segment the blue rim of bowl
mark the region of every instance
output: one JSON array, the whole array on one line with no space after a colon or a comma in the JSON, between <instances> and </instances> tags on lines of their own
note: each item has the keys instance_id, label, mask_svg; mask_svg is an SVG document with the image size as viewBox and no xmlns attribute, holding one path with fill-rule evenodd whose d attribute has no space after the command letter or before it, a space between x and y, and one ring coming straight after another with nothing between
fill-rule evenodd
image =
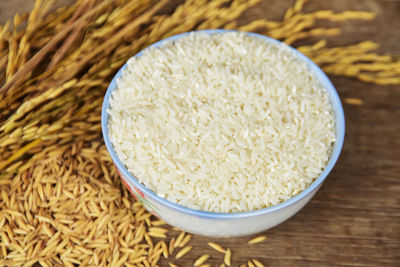
<instances>
[{"instance_id":1,"label":"blue rim of bowl","mask_svg":"<svg viewBox=\"0 0 400 267\"><path fill-rule=\"evenodd\" d=\"M109 100L111 93L116 87L116 80L122 75L122 71L128 66L126 62L113 78L107 90L102 106L101 121L103 137L107 148L114 163L124 177L126 177L137 188L154 200L170 208L187 214L210 219L234 219L252 217L274 212L283 209L296 203L311 193L319 187L333 168L340 154L343 145L345 133L345 121L343 109L338 93L329 79L323 71L313 62L307 57L297 50L289 46L294 53L307 63L309 68L313 70L317 78L322 85L328 92L329 96L335 114L336 122L336 140L333 147L330 158L325 168L318 178L304 190L295 196L281 203L262 209L250 211L229 213L211 212L194 209L179 205L159 196L154 192L143 185L126 169L124 165L118 157L109 138L108 131L108 117L107 110L109 107ZM132 57L137 57L141 55L144 50L155 47L161 46L164 42L178 39L193 32L205 32L209 34L215 34L229 32L239 32L235 30L214 29L210 30L200 30L178 34L159 41L142 50ZM263 39L268 42L278 44L282 42L260 34L249 32L242 32L250 36Z\"/></svg>"}]
</instances>

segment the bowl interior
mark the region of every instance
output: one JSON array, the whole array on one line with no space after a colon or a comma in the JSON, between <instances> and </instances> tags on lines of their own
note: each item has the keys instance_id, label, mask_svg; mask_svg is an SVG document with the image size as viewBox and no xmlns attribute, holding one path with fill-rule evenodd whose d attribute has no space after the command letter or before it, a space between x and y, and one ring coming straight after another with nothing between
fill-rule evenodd
<instances>
[{"instance_id":1,"label":"bowl interior","mask_svg":"<svg viewBox=\"0 0 400 267\"><path fill-rule=\"evenodd\" d=\"M335 116L336 140L333 146L330 158L325 168L318 178L303 191L295 196L279 204L273 206L258 210L242 212L228 213L219 213L196 210L179 205L159 196L155 193L147 188L142 184L127 170L122 162L118 157L109 138L108 129L108 117L107 110L109 107L109 100L111 96L111 92L116 88L116 80L122 75L122 71L128 66L124 64L114 77L108 88L103 102L101 120L103 137L107 148L112 159L117 168L120 170L122 175L128 179L142 192L156 201L171 208L178 210L182 212L198 216L210 218L222 218L226 219L233 218L255 216L261 214L269 213L277 210L282 209L295 203L314 191L318 189L334 166L340 154L343 144L345 132L345 122L342 104L336 90L327 76L319 67L308 58L295 49L291 48L298 57L307 63L308 67L313 70L317 78L322 85L328 92ZM267 42L276 43L280 43L279 41L256 33L245 33L255 38L259 38ZM172 40L177 39L189 33L182 33L157 42L149 47L161 46L167 40ZM226 30L219 29L215 30L201 30L210 34L221 33L233 30ZM140 52L133 57L139 57L143 52Z\"/></svg>"}]
</instances>

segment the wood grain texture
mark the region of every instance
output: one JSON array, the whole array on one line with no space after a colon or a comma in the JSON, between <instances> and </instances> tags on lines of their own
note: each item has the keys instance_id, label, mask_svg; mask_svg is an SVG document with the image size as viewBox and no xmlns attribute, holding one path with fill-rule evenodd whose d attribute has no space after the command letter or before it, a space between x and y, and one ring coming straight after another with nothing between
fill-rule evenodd
<instances>
[{"instance_id":1,"label":"wood grain texture","mask_svg":"<svg viewBox=\"0 0 400 267\"><path fill-rule=\"evenodd\" d=\"M336 166L320 190L309 204L296 215L284 223L264 233L269 238L260 244L248 245L246 241L255 236L226 239L213 239L195 235L190 243L194 248L180 260L171 260L181 266L189 266L202 254L207 253L212 256L207 262L215 266L223 262L223 254L217 252L206 245L211 240L231 249L233 266L246 263L248 259L255 258L269 266L400 266L400 86L378 86L342 77L330 76L341 98L352 97L361 98L365 104L361 106L344 105L346 120L346 137L342 154ZM371 22L358 21L337 24L344 30L342 35L328 39L331 45L343 45L369 39L381 43L380 52L389 52L395 55L400 55L400 1L373 0L353 1L343 0L331 1L313 0L306 7L306 11L321 9L374 11L378 15L376 20ZM279 1L264 1L246 13L242 21L265 17L279 19L293 2L289 0ZM4 23L14 12L30 9L34 0L0 1L0 22ZM167 261L163 260L160 265L167 266ZM72 2L66 0L60 2Z\"/></svg>"}]
</instances>

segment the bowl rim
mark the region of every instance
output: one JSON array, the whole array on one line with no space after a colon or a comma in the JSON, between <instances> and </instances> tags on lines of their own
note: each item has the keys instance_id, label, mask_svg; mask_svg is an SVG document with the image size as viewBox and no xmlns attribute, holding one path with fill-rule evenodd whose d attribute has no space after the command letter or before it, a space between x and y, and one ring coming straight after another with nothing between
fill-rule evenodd
<instances>
[{"instance_id":1,"label":"bowl rim","mask_svg":"<svg viewBox=\"0 0 400 267\"><path fill-rule=\"evenodd\" d=\"M302 53L290 46L288 46L301 60L305 61L309 68L313 70L318 80L327 91L335 114L336 140L333 146L330 158L321 174L305 189L296 195L285 201L275 205L261 209L249 211L228 213L218 212L212 212L193 209L178 204L161 197L138 181L127 169L117 155L110 140L108 133L108 115L107 110L109 107L109 100L111 96L111 92L116 88L116 81L122 75L122 71L127 67L129 60L122 66L113 78L107 89L103 102L101 114L101 123L103 138L109 153L114 163L124 178L128 179L131 183L146 195L165 206L184 213L200 217L211 219L232 219L252 217L266 214L281 210L295 204L319 188L333 168L338 159L343 145L345 133L345 121L343 107L338 94L334 86L327 76L318 66ZM138 57L147 49L161 46L164 42L178 39L183 36L193 33L200 32L205 32L209 34L214 34L230 32L241 32L249 36L262 39L275 44L283 44L280 41L257 33L222 29L209 29L205 30L197 30L174 35L159 41L143 49L131 58Z\"/></svg>"}]
</instances>

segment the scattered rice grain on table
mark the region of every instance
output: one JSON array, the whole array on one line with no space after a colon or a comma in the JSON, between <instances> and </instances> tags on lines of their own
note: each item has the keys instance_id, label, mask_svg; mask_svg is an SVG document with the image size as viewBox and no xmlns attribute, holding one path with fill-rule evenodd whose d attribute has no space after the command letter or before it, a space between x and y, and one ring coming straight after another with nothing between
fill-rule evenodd
<instances>
[{"instance_id":1,"label":"scattered rice grain on table","mask_svg":"<svg viewBox=\"0 0 400 267\"><path fill-rule=\"evenodd\" d=\"M364 101L358 98L345 98L345 103L352 105L360 106L363 105L364 102L362 102Z\"/></svg>"},{"instance_id":2,"label":"scattered rice grain on table","mask_svg":"<svg viewBox=\"0 0 400 267\"><path fill-rule=\"evenodd\" d=\"M210 256L209 254L203 254L203 255L196 259L194 263L194 267L195 265L196 267L204 263Z\"/></svg>"},{"instance_id":3,"label":"scattered rice grain on table","mask_svg":"<svg viewBox=\"0 0 400 267\"><path fill-rule=\"evenodd\" d=\"M226 251L222 246L213 242L208 242L207 244L212 248L217 251L221 253L225 253Z\"/></svg>"},{"instance_id":4,"label":"scattered rice grain on table","mask_svg":"<svg viewBox=\"0 0 400 267\"><path fill-rule=\"evenodd\" d=\"M180 233L175 240L174 244L174 248L180 247L180 245L185 236L186 233L182 231L181 233L180 231Z\"/></svg>"},{"instance_id":5,"label":"scattered rice grain on table","mask_svg":"<svg viewBox=\"0 0 400 267\"><path fill-rule=\"evenodd\" d=\"M188 246L183 248L176 254L175 258L178 259L182 257L189 252L192 248L192 246Z\"/></svg>"},{"instance_id":6,"label":"scattered rice grain on table","mask_svg":"<svg viewBox=\"0 0 400 267\"><path fill-rule=\"evenodd\" d=\"M169 242L168 249L169 256L170 255L172 255L174 251L175 245L174 246L175 242L175 238L171 238Z\"/></svg>"},{"instance_id":7,"label":"scattered rice grain on table","mask_svg":"<svg viewBox=\"0 0 400 267\"><path fill-rule=\"evenodd\" d=\"M188 243L189 243L192 237L192 235L190 234L186 234L186 235L179 244L178 248L179 247L183 247Z\"/></svg>"},{"instance_id":8,"label":"scattered rice grain on table","mask_svg":"<svg viewBox=\"0 0 400 267\"><path fill-rule=\"evenodd\" d=\"M224 257L224 262L227 266L231 266L231 258L232 254L230 249L229 248L227 249L226 250Z\"/></svg>"},{"instance_id":9,"label":"scattered rice grain on table","mask_svg":"<svg viewBox=\"0 0 400 267\"><path fill-rule=\"evenodd\" d=\"M266 240L267 237L264 235L260 235L262 236L258 236L248 241L248 244L254 244L259 243L265 240Z\"/></svg>"}]
</instances>

